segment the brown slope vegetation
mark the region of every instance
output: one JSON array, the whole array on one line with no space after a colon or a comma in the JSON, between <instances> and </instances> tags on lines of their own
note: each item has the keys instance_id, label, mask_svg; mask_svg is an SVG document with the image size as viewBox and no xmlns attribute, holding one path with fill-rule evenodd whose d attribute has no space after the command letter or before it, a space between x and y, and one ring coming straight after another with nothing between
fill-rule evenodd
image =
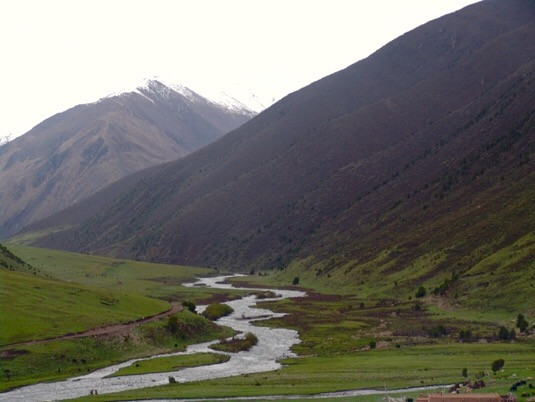
<instances>
[{"instance_id":1,"label":"brown slope vegetation","mask_svg":"<svg viewBox=\"0 0 535 402\"><path fill-rule=\"evenodd\" d=\"M0 237L11 234L29 223L45 217L89 196L106 185L136 171L181 157L213 141L252 117L252 112L248 110L230 110L215 104L192 92L181 94L154 80L135 91L102 99L95 103L77 106L44 121L24 135L0 148Z\"/></svg>"},{"instance_id":2,"label":"brown slope vegetation","mask_svg":"<svg viewBox=\"0 0 535 402\"><path fill-rule=\"evenodd\" d=\"M241 269L252 266L275 267L310 256L338 267L355 259L372 258L383 250L395 248L408 259L453 244L458 245L457 263L483 244L495 246L518 239L533 227L533 174L535 10L531 1L485 1L431 22L400 37L366 59L290 95L222 139L181 160L161 166L148 173L102 211L69 230L40 239L40 245L146 259ZM470 241L461 241L464 233L470 236Z\"/></svg>"}]
</instances>

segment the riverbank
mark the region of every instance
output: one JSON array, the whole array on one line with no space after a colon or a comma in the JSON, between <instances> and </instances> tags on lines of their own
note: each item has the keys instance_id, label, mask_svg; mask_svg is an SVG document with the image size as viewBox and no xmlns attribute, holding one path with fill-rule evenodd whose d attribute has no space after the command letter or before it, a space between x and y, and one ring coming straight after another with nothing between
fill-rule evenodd
<instances>
[{"instance_id":1,"label":"riverbank","mask_svg":"<svg viewBox=\"0 0 535 402\"><path fill-rule=\"evenodd\" d=\"M59 382L37 384L17 389L0 395L0 400L19 401L34 401L73 398L90 395L91 391L96 389L100 395L108 393L167 384L171 375L179 383L218 378L276 370L281 368L280 359L295 356L289 349L299 341L297 331L285 329L262 327L256 326L252 323L262 319L283 317L284 313L273 313L272 311L255 307L258 299L253 295L226 303L233 308L234 313L220 319L217 323L241 332L253 332L258 339L258 344L249 350L230 354L230 360L221 364L191 368L167 373L156 373L106 378L121 368L145 359L135 359L92 372L85 375ZM214 342L208 342L189 346L184 352L152 356L151 358L189 354L214 352L208 347ZM229 276L205 278L198 282L198 286L221 289L229 289L233 286L221 282ZM285 290L274 290L277 295L277 299L267 299L271 301L305 296L304 292Z\"/></svg>"},{"instance_id":2,"label":"riverbank","mask_svg":"<svg viewBox=\"0 0 535 402\"><path fill-rule=\"evenodd\" d=\"M431 304L433 300L364 299L354 295L335 295L307 291L307 297L259 302L260 307L287 314L278 318L257 322L257 326L282 327L297 330L301 341L291 348L298 355L281 360L282 367L274 371L192 383L172 384L109 395L115 400L194 398L203 400L221 398L298 399L310 399L326 393L333 399L340 393L340 398L367 402L381 400L383 388L402 390L401 395L413 397L419 392L405 389L436 384L449 384L482 378L487 386L477 391L507 393L514 382L535 377L535 339L519 335L515 341L487 341L482 337L490 336L500 325L506 325L513 317L494 316L474 311L464 314L454 310L438 310ZM506 361L503 370L495 374L491 371L491 362L502 358ZM472 338L459 340L460 329L472 329ZM435 335L433 328L445 328L446 334ZM240 286L252 277L239 278ZM265 277L255 278L259 287ZM462 377L463 368L467 368L467 377ZM522 390L516 394L521 401ZM356 396L365 391L371 394Z\"/></svg>"}]
</instances>

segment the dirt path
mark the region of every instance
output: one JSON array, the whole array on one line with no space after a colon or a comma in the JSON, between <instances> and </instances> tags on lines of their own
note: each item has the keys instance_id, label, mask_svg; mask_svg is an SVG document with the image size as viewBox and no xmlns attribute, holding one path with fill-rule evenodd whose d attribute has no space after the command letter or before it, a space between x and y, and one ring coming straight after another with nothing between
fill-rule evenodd
<instances>
[{"instance_id":1,"label":"dirt path","mask_svg":"<svg viewBox=\"0 0 535 402\"><path fill-rule=\"evenodd\" d=\"M171 302L172 307L168 310L155 315L120 324L113 324L91 329L85 331L74 333L69 333L64 335L28 341L19 342L3 345L0 346L0 348L15 346L22 346L48 342L59 340L65 340L93 336L107 336L127 333L135 327L150 322L155 321L180 311L182 310L182 306L176 302Z\"/></svg>"}]
</instances>

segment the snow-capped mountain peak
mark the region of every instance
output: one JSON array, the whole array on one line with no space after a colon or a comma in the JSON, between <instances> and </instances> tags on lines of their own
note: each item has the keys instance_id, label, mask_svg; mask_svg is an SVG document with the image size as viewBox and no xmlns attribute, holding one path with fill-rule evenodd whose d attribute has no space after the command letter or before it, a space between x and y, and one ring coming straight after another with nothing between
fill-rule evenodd
<instances>
[{"instance_id":1,"label":"snow-capped mountain peak","mask_svg":"<svg viewBox=\"0 0 535 402\"><path fill-rule=\"evenodd\" d=\"M132 93L136 93L146 98L154 103L156 98L165 99L169 99L177 94L194 103L205 102L211 103L228 110L235 112L253 115L259 113L272 104L275 100L267 101L262 101L251 91L245 90L238 85L228 90L223 90L206 87L201 89L188 85L179 84L157 77L144 78L138 85L127 89L115 92L101 99L105 99Z\"/></svg>"}]
</instances>

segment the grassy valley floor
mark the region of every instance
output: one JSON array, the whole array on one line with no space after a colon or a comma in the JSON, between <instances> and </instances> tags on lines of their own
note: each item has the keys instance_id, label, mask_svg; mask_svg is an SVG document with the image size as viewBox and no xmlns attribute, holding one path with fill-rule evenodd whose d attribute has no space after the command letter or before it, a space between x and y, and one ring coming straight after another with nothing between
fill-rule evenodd
<instances>
[{"instance_id":1,"label":"grassy valley floor","mask_svg":"<svg viewBox=\"0 0 535 402\"><path fill-rule=\"evenodd\" d=\"M262 303L262 307L289 314L282 318L258 323L258 325L292 328L299 331L302 342L292 348L299 356L283 360L284 367L276 371L195 383L171 384L165 386L99 396L94 400L119 400L171 398L207 398L278 395L305 395L353 389L391 389L456 383L482 379L487 386L473 392L492 392L507 393L513 384L522 379L535 383L535 338L519 333L514 341L498 340L494 338L500 326L514 327L515 314L504 311L481 311L450 306L445 298L427 297L415 300L375 299L362 299L348 295L334 295L310 291L307 298ZM382 396L348 397L343 400L382 401ZM502 370L494 374L491 369L492 362L504 358L505 364ZM532 393L527 384L516 393L520 401L522 393ZM261 284L265 277L254 277L255 284ZM469 331L471 337L460 339L460 334ZM405 397L416 396L422 392L405 393ZM467 368L467 377L462 376L463 368Z\"/></svg>"},{"instance_id":2,"label":"grassy valley floor","mask_svg":"<svg viewBox=\"0 0 535 402\"><path fill-rule=\"evenodd\" d=\"M454 383L483 378L487 386L480 391L506 393L514 382L523 379L532 384L535 376L535 337L516 331L514 340L497 339L501 328L514 329L516 317L524 303L518 305L512 300L507 309L475 308L444 296L432 295L416 298L401 292L404 297L359 295L341 291L334 295L324 286L316 286L303 298L270 302L260 301L262 306L288 315L277 319L261 322L256 325L291 328L299 331L301 343L292 348L298 357L285 359L281 370L195 383L175 384L114 394L87 397L88 400L124 400L150 398L203 398L282 395L304 395L353 389L391 389ZM0 288L14 302L8 307L3 302L2 313L16 307L31 329L27 334L7 331L0 350L1 390L41 381L53 381L78 375L128 359L184 349L187 344L231 336L233 331L216 326L210 321L185 309L176 315L179 332L170 331L167 318L144 324L113 336L39 342L19 347L4 345L10 341L28 339L28 333L62 334L73 330L78 322L90 327L107 322L121 321L169 306L169 301L179 302L186 300L206 304L244 295L245 291L182 287L181 283L192 280L195 275L209 275L212 271L198 268L151 264L11 245L10 250L27 262L31 269L23 264L10 270L0 270L3 277L17 276ZM241 278L254 286L292 286L294 272L289 271ZM491 363L501 358L506 363L501 371L492 373ZM382 396L350 397L355 400L380 400ZM160 368L177 363L157 360L155 364ZM43 310L32 315L31 306L40 304ZM516 393L522 401L522 393L532 392L526 386ZM104 303L105 295L117 299L111 305ZM144 364L132 370L152 370ZM534 319L529 311L526 316L531 324ZM25 284L17 291L18 280ZM99 322L89 319L98 314ZM88 303L76 304L77 298ZM462 376L463 369L467 369L467 377ZM16 316L11 312L1 317Z\"/></svg>"}]
</instances>

